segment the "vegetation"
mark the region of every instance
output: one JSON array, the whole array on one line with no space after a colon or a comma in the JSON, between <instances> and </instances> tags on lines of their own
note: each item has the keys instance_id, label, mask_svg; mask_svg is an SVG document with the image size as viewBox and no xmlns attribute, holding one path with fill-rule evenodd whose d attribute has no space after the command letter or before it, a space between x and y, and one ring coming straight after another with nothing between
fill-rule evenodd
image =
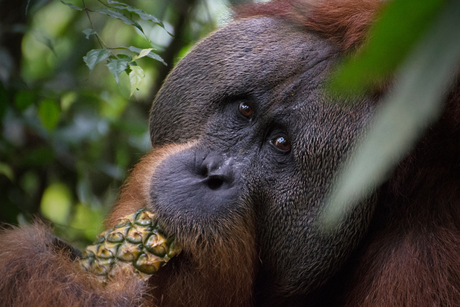
<instances>
[{"instance_id":1,"label":"vegetation","mask_svg":"<svg viewBox=\"0 0 460 307\"><path fill-rule=\"evenodd\" d=\"M100 229L103 219L115 200L119 188L133 164L149 149L148 114L153 97L167 74L177 60L183 56L196 41L216 28L218 18L225 18L228 8L226 2L198 0L118 1L92 0L39 1L25 0L15 2L0 0L0 105L0 222L20 224L29 222L36 216L51 222L58 235L82 248L94 240Z\"/></svg>"},{"instance_id":2,"label":"vegetation","mask_svg":"<svg viewBox=\"0 0 460 307\"><path fill-rule=\"evenodd\" d=\"M97 234L103 218L116 198L118 189L130 168L150 148L147 120L151 101L169 71L197 40L216 28L217 16L224 13L228 4L242 1L186 0L127 1L99 0L22 0L14 1L0 0L0 128L0 222L18 224L30 222L35 215L52 221L58 235L83 247L92 241ZM359 52L341 65L329 83L334 92L360 93L372 86L395 76L396 89L386 97L374 120L368 135L359 146L339 177L324 217L329 224L338 220L343 211L371 193L382 182L418 139L425 129L438 118L447 88L455 77L460 59L460 2L453 0L395 0L386 3L378 22L372 29L370 38Z\"/></svg>"}]
</instances>

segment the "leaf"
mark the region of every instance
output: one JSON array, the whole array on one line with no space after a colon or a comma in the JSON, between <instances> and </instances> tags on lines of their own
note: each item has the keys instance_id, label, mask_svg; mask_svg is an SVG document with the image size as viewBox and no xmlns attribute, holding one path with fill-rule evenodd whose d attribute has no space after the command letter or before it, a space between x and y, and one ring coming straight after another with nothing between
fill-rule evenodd
<instances>
[{"instance_id":1,"label":"leaf","mask_svg":"<svg viewBox=\"0 0 460 307\"><path fill-rule=\"evenodd\" d=\"M131 87L130 95L131 97L134 93L137 88L138 90L139 85L143 79L144 77L144 72L140 66L130 66L131 70L131 71L129 74L130 81Z\"/></svg>"},{"instance_id":2,"label":"leaf","mask_svg":"<svg viewBox=\"0 0 460 307\"><path fill-rule=\"evenodd\" d=\"M438 119L442 111L443 99L447 93L450 84L457 71L460 60L460 19L460 1L447 1L445 6L426 35L416 47L412 54L404 64L399 77L395 82L398 86L382 101L367 135L358 145L355 151L338 176L337 180L328 197L321 219L322 226L331 229L361 201L369 197L378 186L382 183L410 149L428 126Z\"/></svg>"},{"instance_id":3,"label":"leaf","mask_svg":"<svg viewBox=\"0 0 460 307\"><path fill-rule=\"evenodd\" d=\"M164 29L169 35L174 36L168 31L167 31L165 27L163 22L159 19L152 15L147 13L140 9L127 5L127 4L115 1L108 0L107 2L110 4L119 5L121 6L113 6L113 8L124 10L128 11L137 15L142 19L146 21L150 21L158 25Z\"/></svg>"},{"instance_id":4,"label":"leaf","mask_svg":"<svg viewBox=\"0 0 460 307\"><path fill-rule=\"evenodd\" d=\"M113 4L118 5L126 6L128 5L124 3L111 0L107 0L107 3L111 5Z\"/></svg>"},{"instance_id":5,"label":"leaf","mask_svg":"<svg viewBox=\"0 0 460 307\"><path fill-rule=\"evenodd\" d=\"M55 56L57 56L56 54L52 40L42 33L38 31L33 31L32 34L37 41L43 44L51 50Z\"/></svg>"},{"instance_id":6,"label":"leaf","mask_svg":"<svg viewBox=\"0 0 460 307\"><path fill-rule=\"evenodd\" d=\"M129 63L131 59L129 58L124 58L120 59L110 60L106 65L111 73L113 74L118 85L119 81L119 76L121 72L125 71L128 66L128 62Z\"/></svg>"},{"instance_id":7,"label":"leaf","mask_svg":"<svg viewBox=\"0 0 460 307\"><path fill-rule=\"evenodd\" d=\"M44 99L40 104L38 110L38 115L42 124L45 128L52 131L57 124L59 120L60 114L60 109L58 104L55 100L51 99Z\"/></svg>"},{"instance_id":8,"label":"leaf","mask_svg":"<svg viewBox=\"0 0 460 307\"><path fill-rule=\"evenodd\" d=\"M117 58L122 59L128 59L130 63L132 61L132 57L125 54L119 54L118 53Z\"/></svg>"},{"instance_id":9,"label":"leaf","mask_svg":"<svg viewBox=\"0 0 460 307\"><path fill-rule=\"evenodd\" d=\"M86 29L82 31L86 36L86 40L87 38L88 40L90 35L95 35L98 33L95 30L91 29Z\"/></svg>"},{"instance_id":10,"label":"leaf","mask_svg":"<svg viewBox=\"0 0 460 307\"><path fill-rule=\"evenodd\" d=\"M148 49L143 49L132 46L128 47L122 46L117 48L122 49L126 49L136 53L141 54L143 50L147 50ZM146 56L158 61L159 61L165 65L167 66L166 62L158 55L150 51Z\"/></svg>"},{"instance_id":11,"label":"leaf","mask_svg":"<svg viewBox=\"0 0 460 307\"><path fill-rule=\"evenodd\" d=\"M62 3L66 5L75 10L79 11L83 11L83 8L81 8L70 3L67 3L61 0L61 4Z\"/></svg>"},{"instance_id":12,"label":"leaf","mask_svg":"<svg viewBox=\"0 0 460 307\"><path fill-rule=\"evenodd\" d=\"M14 182L14 174L12 169L8 164L0 162L0 175L4 175L12 182Z\"/></svg>"},{"instance_id":13,"label":"leaf","mask_svg":"<svg viewBox=\"0 0 460 307\"><path fill-rule=\"evenodd\" d=\"M65 184L61 183L53 183L45 189L41 201L40 205L41 213L46 217L55 223L64 224L66 223L71 210L72 203L71 200L71 193L69 189Z\"/></svg>"},{"instance_id":14,"label":"leaf","mask_svg":"<svg viewBox=\"0 0 460 307\"><path fill-rule=\"evenodd\" d=\"M148 21L150 21L164 28L164 25L161 20L160 20L154 16L147 13L140 9L135 8L125 4L121 4L124 6L114 6L114 8L125 10L129 11L129 12L137 14L141 19Z\"/></svg>"},{"instance_id":15,"label":"leaf","mask_svg":"<svg viewBox=\"0 0 460 307\"><path fill-rule=\"evenodd\" d=\"M146 56L154 49L152 48L148 48L150 49L142 49L140 53L139 54L139 55L133 57L132 61L136 61L136 60Z\"/></svg>"},{"instance_id":16,"label":"leaf","mask_svg":"<svg viewBox=\"0 0 460 307\"><path fill-rule=\"evenodd\" d=\"M86 63L90 70L91 71L94 69L95 65L109 57L111 53L110 50L106 49L93 49L88 52L86 56L83 57L84 62Z\"/></svg>"},{"instance_id":17,"label":"leaf","mask_svg":"<svg viewBox=\"0 0 460 307\"><path fill-rule=\"evenodd\" d=\"M439 12L444 2L443 0L395 0L389 2L384 9L376 24L371 28L368 36L370 39L359 54L355 55L343 64L338 67L336 73L330 78L329 87L332 91L346 94L355 93L360 93L388 77L404 60L415 45L426 32Z\"/></svg>"},{"instance_id":18,"label":"leaf","mask_svg":"<svg viewBox=\"0 0 460 307\"><path fill-rule=\"evenodd\" d=\"M137 28L138 29L145 35L145 34L141 26L136 22L128 18L128 17L121 13L117 11L112 10L105 8L101 9L95 10L95 12L106 15L113 18L122 20L125 24L131 25Z\"/></svg>"}]
</instances>

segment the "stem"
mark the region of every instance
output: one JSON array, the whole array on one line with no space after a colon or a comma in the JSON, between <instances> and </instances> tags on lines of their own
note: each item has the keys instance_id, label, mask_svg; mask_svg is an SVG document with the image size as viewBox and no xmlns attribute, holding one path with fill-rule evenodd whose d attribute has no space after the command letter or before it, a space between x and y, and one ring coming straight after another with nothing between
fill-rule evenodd
<instances>
[{"instance_id":1,"label":"stem","mask_svg":"<svg viewBox=\"0 0 460 307\"><path fill-rule=\"evenodd\" d=\"M86 7L85 0L82 0L83 7L84 9L90 24L91 28L96 32L93 25L92 21L89 14L89 9ZM98 34L96 33L95 35L98 42L102 48L106 48L106 46Z\"/></svg>"}]
</instances>

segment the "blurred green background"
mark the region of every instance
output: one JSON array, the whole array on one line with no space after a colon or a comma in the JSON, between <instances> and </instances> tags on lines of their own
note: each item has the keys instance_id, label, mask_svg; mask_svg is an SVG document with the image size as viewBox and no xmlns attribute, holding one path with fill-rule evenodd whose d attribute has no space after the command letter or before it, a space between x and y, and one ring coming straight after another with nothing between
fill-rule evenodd
<instances>
[{"instance_id":1,"label":"blurred green background","mask_svg":"<svg viewBox=\"0 0 460 307\"><path fill-rule=\"evenodd\" d=\"M90 21L85 11L78 11L56 0L20 0L16 1L0 0L0 222L16 225L30 223L36 216L51 223L57 235L81 248L92 241L101 229L103 220L116 199L119 188L131 168L149 149L148 115L151 103L158 89L171 68L202 37L230 20L229 6L243 1L213 0L131 0L124 3L157 17L164 23L165 29L128 12L127 17L139 23L145 34L117 19L90 11ZM119 84L102 61L90 72L83 59L88 51L101 47L94 34L88 37L82 32L92 26L107 47L134 46L141 48L155 48L154 52L161 56L168 66L147 57L138 60L137 64L145 71L145 77L130 97L130 80L126 73L121 73ZM104 8L106 0L67 0L73 5L93 9Z\"/></svg>"}]
</instances>

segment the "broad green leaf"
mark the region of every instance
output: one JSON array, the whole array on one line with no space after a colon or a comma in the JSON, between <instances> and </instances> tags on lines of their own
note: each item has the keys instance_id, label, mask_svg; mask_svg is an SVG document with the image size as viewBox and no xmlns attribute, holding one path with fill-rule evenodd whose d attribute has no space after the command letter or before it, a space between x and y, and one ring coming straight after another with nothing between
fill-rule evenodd
<instances>
[{"instance_id":1,"label":"broad green leaf","mask_svg":"<svg viewBox=\"0 0 460 307\"><path fill-rule=\"evenodd\" d=\"M139 55L133 57L132 61L135 61L140 58L147 56L153 49L154 48L150 48L148 49L143 49L139 54Z\"/></svg>"},{"instance_id":2,"label":"broad green leaf","mask_svg":"<svg viewBox=\"0 0 460 307\"><path fill-rule=\"evenodd\" d=\"M106 15L113 18L122 20L125 24L134 26L135 27L138 29L145 35L145 34L141 26L136 22L128 18L128 17L121 13L117 11L112 10L105 8L101 9L95 10L95 12Z\"/></svg>"},{"instance_id":3,"label":"broad green leaf","mask_svg":"<svg viewBox=\"0 0 460 307\"><path fill-rule=\"evenodd\" d=\"M131 87L130 95L131 97L138 88L139 86L144 77L144 72L140 66L129 66L131 67L131 71L129 74L130 81Z\"/></svg>"},{"instance_id":4,"label":"broad green leaf","mask_svg":"<svg viewBox=\"0 0 460 307\"><path fill-rule=\"evenodd\" d=\"M158 61L159 61L165 65L167 66L166 62L158 55L150 51L146 56ZM132 46L127 47L123 46L121 47L117 47L120 49L126 49L139 54L144 50L146 50L147 49L143 49Z\"/></svg>"},{"instance_id":5,"label":"broad green leaf","mask_svg":"<svg viewBox=\"0 0 460 307\"><path fill-rule=\"evenodd\" d=\"M355 93L360 93L388 77L404 60L415 45L426 32L439 12L444 2L443 0L396 0L388 2L376 24L370 29L368 42L363 47L362 51L350 58L342 65L338 67L336 72L332 77L330 81L329 86L332 91L346 94Z\"/></svg>"},{"instance_id":6,"label":"broad green leaf","mask_svg":"<svg viewBox=\"0 0 460 307\"><path fill-rule=\"evenodd\" d=\"M61 95L61 99L60 104L61 102L61 108L64 112L68 111L72 104L76 101L78 96L77 93L72 91L73 92L68 92Z\"/></svg>"},{"instance_id":7,"label":"broad green leaf","mask_svg":"<svg viewBox=\"0 0 460 307\"><path fill-rule=\"evenodd\" d=\"M83 57L84 62L86 63L90 70L91 71L94 69L95 65L109 57L111 53L110 50L106 49L93 49L88 52L86 56Z\"/></svg>"},{"instance_id":8,"label":"broad green leaf","mask_svg":"<svg viewBox=\"0 0 460 307\"><path fill-rule=\"evenodd\" d=\"M391 172L412 147L428 126L438 119L443 107L442 102L455 75L458 71L460 59L460 1L447 1L445 6L426 35L416 47L411 55L402 67L400 74L394 83L398 85L381 103L366 137L360 142L348 162L338 176L335 186L331 189L332 193L328 196L322 217L322 225L330 230L361 201L370 196L380 184L386 180Z\"/></svg>"},{"instance_id":9,"label":"broad green leaf","mask_svg":"<svg viewBox=\"0 0 460 307\"><path fill-rule=\"evenodd\" d=\"M122 5L124 6L114 6L114 8L125 10L129 11L129 12L137 14L140 18L146 21L150 21L164 28L164 25L161 20L160 20L154 16L144 12L143 10L132 7L125 4Z\"/></svg>"},{"instance_id":10,"label":"broad green leaf","mask_svg":"<svg viewBox=\"0 0 460 307\"><path fill-rule=\"evenodd\" d=\"M47 187L43 194L40 206L41 212L45 217L49 219L55 223L64 224L66 223L71 209L71 194L68 187L61 183L55 183Z\"/></svg>"},{"instance_id":11,"label":"broad green leaf","mask_svg":"<svg viewBox=\"0 0 460 307\"><path fill-rule=\"evenodd\" d=\"M70 3L67 3L61 0L61 4L62 3L66 5L75 10L79 11L83 11L83 9Z\"/></svg>"},{"instance_id":12,"label":"broad green leaf","mask_svg":"<svg viewBox=\"0 0 460 307\"><path fill-rule=\"evenodd\" d=\"M95 30L91 29L86 29L82 31L86 36L86 40L87 38L88 40L90 35L95 35L98 33Z\"/></svg>"},{"instance_id":13,"label":"broad green leaf","mask_svg":"<svg viewBox=\"0 0 460 307\"><path fill-rule=\"evenodd\" d=\"M59 120L60 114L60 109L58 104L55 100L51 99L44 99L40 104L38 110L38 115L42 124L45 128L52 131L57 124Z\"/></svg>"},{"instance_id":14,"label":"broad green leaf","mask_svg":"<svg viewBox=\"0 0 460 307\"><path fill-rule=\"evenodd\" d=\"M4 163L0 163L0 175L5 175L9 180L13 182L14 180L14 174L11 167L8 164Z\"/></svg>"},{"instance_id":15,"label":"broad green leaf","mask_svg":"<svg viewBox=\"0 0 460 307\"><path fill-rule=\"evenodd\" d=\"M113 74L117 83L119 83L119 76L121 72L125 71L125 70L128 66L129 61L130 63L130 59L128 58L121 58L123 59L110 60L106 65L111 73Z\"/></svg>"}]
</instances>

